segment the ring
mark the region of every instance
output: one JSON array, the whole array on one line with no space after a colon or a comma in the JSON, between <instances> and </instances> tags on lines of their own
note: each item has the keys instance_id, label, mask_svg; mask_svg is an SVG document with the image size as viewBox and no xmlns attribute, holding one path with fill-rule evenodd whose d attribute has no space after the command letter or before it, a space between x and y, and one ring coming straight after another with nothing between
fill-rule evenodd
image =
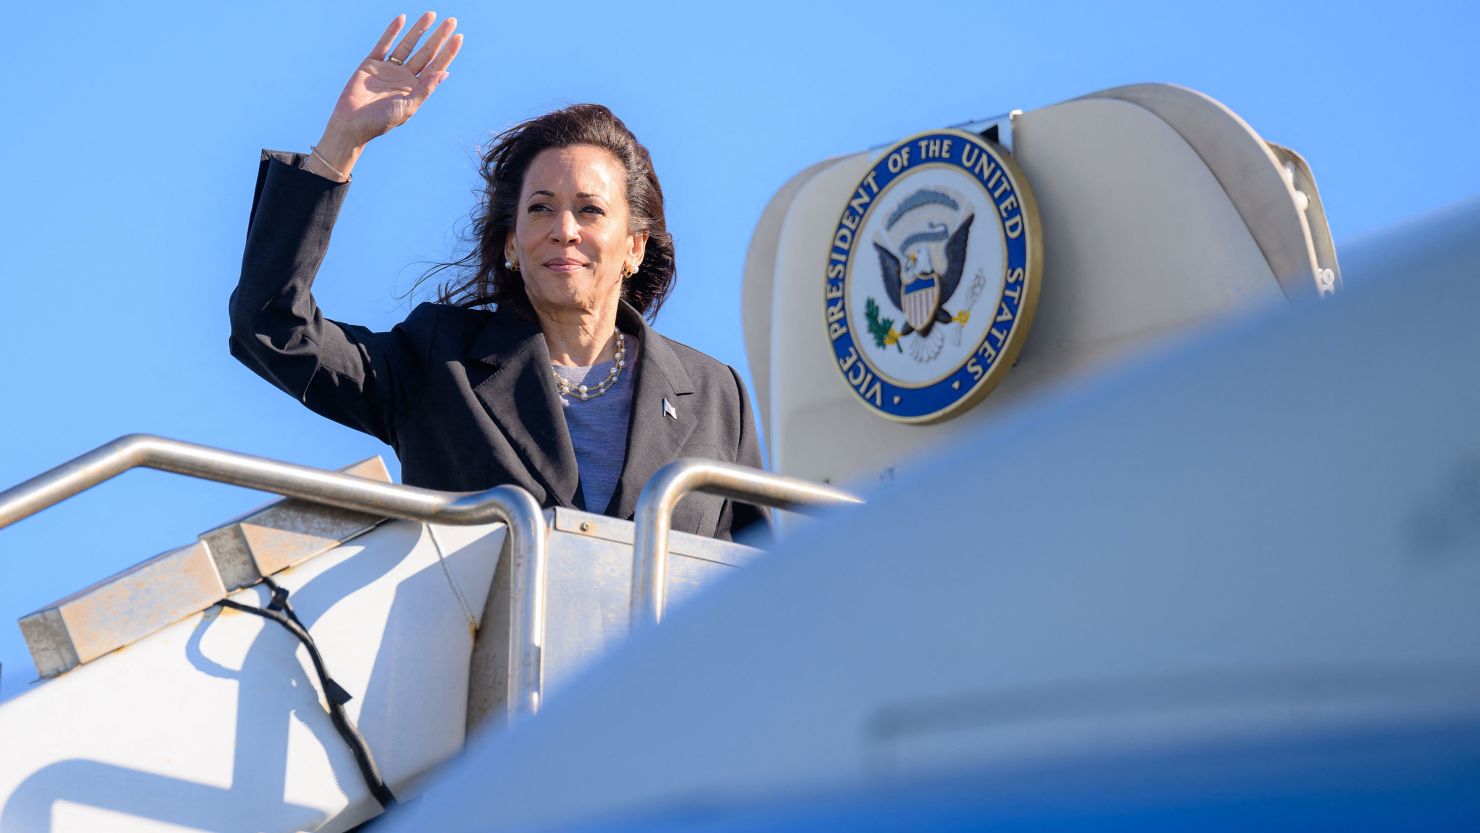
<instances>
[{"instance_id":1,"label":"ring","mask_svg":"<svg viewBox=\"0 0 1480 833\"><path fill-rule=\"evenodd\" d=\"M388 56L385 60L388 62L393 63L397 65L404 65L404 60L393 56Z\"/></svg>"}]
</instances>

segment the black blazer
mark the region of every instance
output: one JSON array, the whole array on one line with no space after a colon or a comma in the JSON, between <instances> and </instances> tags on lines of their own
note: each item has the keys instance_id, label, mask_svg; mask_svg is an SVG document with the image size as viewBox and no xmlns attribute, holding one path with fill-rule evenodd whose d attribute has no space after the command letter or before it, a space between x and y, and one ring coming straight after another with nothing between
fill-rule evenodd
<instances>
[{"instance_id":1,"label":"black blazer","mask_svg":"<svg viewBox=\"0 0 1480 833\"><path fill-rule=\"evenodd\" d=\"M323 416L378 437L395 448L406 484L451 491L475 491L506 483L526 488L542 506L573 507L630 520L641 488L660 466L679 456L697 456L761 467L753 414L743 385L733 368L658 334L625 302L619 311L618 326L638 339L639 351L624 469L608 506L585 507L576 460L550 369L550 357L537 322L514 311L484 311L424 302L388 333L324 319L310 291L348 187L300 169L301 154L264 152L250 218L240 281L230 300L232 354L255 372ZM723 538L766 517L763 510L697 493L680 502L673 516L673 529ZM665 415L665 399L678 418Z\"/></svg>"}]
</instances>

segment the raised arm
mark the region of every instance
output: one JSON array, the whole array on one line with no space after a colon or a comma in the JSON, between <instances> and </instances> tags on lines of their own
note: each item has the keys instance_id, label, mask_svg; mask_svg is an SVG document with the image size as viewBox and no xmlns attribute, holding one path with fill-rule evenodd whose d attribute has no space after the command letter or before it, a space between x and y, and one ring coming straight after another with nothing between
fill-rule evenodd
<instances>
[{"instance_id":1,"label":"raised arm","mask_svg":"<svg viewBox=\"0 0 1480 833\"><path fill-rule=\"evenodd\" d=\"M456 22L447 19L413 55L416 42L431 26L435 16L428 11L392 49L405 17L395 19L352 75L338 99L317 150L309 155L264 152L252 206L240 281L231 298L231 353L255 372L321 414L395 444L395 428L414 400L418 350L414 345L420 311L391 332L379 333L325 319L311 294L312 283L328 246L332 228L348 189L347 177L367 142L409 119L447 74L446 69L462 44L460 36L451 35Z\"/></svg>"}]
</instances>

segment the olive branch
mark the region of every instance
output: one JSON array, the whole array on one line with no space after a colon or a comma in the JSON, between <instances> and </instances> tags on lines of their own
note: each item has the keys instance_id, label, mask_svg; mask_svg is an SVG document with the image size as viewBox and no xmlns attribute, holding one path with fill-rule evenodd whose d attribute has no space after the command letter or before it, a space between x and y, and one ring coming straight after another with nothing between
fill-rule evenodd
<instances>
[{"instance_id":1,"label":"olive branch","mask_svg":"<svg viewBox=\"0 0 1480 833\"><path fill-rule=\"evenodd\" d=\"M879 307L873 299L869 297L866 301L865 311L869 331L878 347L883 348L890 344L894 345L902 353L902 348L898 343L898 334L894 332L892 326L894 320L887 318L881 319Z\"/></svg>"}]
</instances>

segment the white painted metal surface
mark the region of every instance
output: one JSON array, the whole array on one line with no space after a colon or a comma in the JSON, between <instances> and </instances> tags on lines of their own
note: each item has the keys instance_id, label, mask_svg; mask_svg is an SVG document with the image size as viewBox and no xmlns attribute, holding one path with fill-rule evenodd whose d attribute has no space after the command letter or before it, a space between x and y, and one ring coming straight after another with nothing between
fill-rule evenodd
<instances>
[{"instance_id":1,"label":"white painted metal surface","mask_svg":"<svg viewBox=\"0 0 1480 833\"><path fill-rule=\"evenodd\" d=\"M546 625L541 644L540 700L555 694L628 635L634 553L633 541L642 535L633 522L562 508L545 511L548 523L546 592L544 599ZM474 652L469 688L468 719L470 730L499 726L509 710L510 697L516 693L507 652L511 641L507 613L511 591L508 573L501 567L495 574ZM760 551L743 545L675 531L668 538L671 569L665 587L678 603L692 597L699 589L755 558Z\"/></svg>"},{"instance_id":2,"label":"white painted metal surface","mask_svg":"<svg viewBox=\"0 0 1480 833\"><path fill-rule=\"evenodd\" d=\"M315 829L342 830L379 812L324 708L306 653L284 629L248 614L211 608L46 683L0 706L0 832L17 833L44 831L282 831ZM416 779L462 747L471 634L448 577L455 579L470 604L481 610L503 537L503 527L444 527L439 530L449 570L444 573L424 526L396 520L275 577L292 592L292 603L313 634L336 681L355 695L346 708L367 740L388 783L400 795L413 794ZM267 594L249 587L231 598L260 607Z\"/></svg>"},{"instance_id":3,"label":"white painted metal surface","mask_svg":"<svg viewBox=\"0 0 1480 833\"><path fill-rule=\"evenodd\" d=\"M861 153L822 162L800 173L776 195L759 222L746 265L745 305L748 349L773 469L788 475L864 488L890 481L900 466L940 442L977 430L1026 395L1092 371L1193 327L1284 301L1286 296L1315 295L1317 249L1334 265L1334 254L1312 182L1299 180L1312 196L1298 195L1273 150L1236 115L1199 93L1163 85L1145 85L1106 92L1021 114L1014 123L1014 157L1027 174L1042 220L1045 247L1043 285L1033 325L1017 364L985 401L964 415L930 427L884 423L859 405L838 375L823 328L822 277L830 236L844 202L878 151Z\"/></svg>"},{"instance_id":4,"label":"white painted metal surface","mask_svg":"<svg viewBox=\"0 0 1480 833\"><path fill-rule=\"evenodd\" d=\"M387 832L550 829L581 822L626 822L685 807L734 805L822 788L859 788L966 762L1009 769L1040 762L1233 737L1294 736L1324 728L1388 725L1473 714L1480 699L1480 540L1473 486L1480 471L1480 329L1472 323L1480 298L1480 202L1451 216L1398 231L1348 258L1348 291L1326 304L1274 311L1213 333L1182 351L1040 402L933 456L915 474L872 496L869 507L799 533L776 553L612 656L531 724L470 749L421 804L388 821Z\"/></svg>"}]
</instances>

